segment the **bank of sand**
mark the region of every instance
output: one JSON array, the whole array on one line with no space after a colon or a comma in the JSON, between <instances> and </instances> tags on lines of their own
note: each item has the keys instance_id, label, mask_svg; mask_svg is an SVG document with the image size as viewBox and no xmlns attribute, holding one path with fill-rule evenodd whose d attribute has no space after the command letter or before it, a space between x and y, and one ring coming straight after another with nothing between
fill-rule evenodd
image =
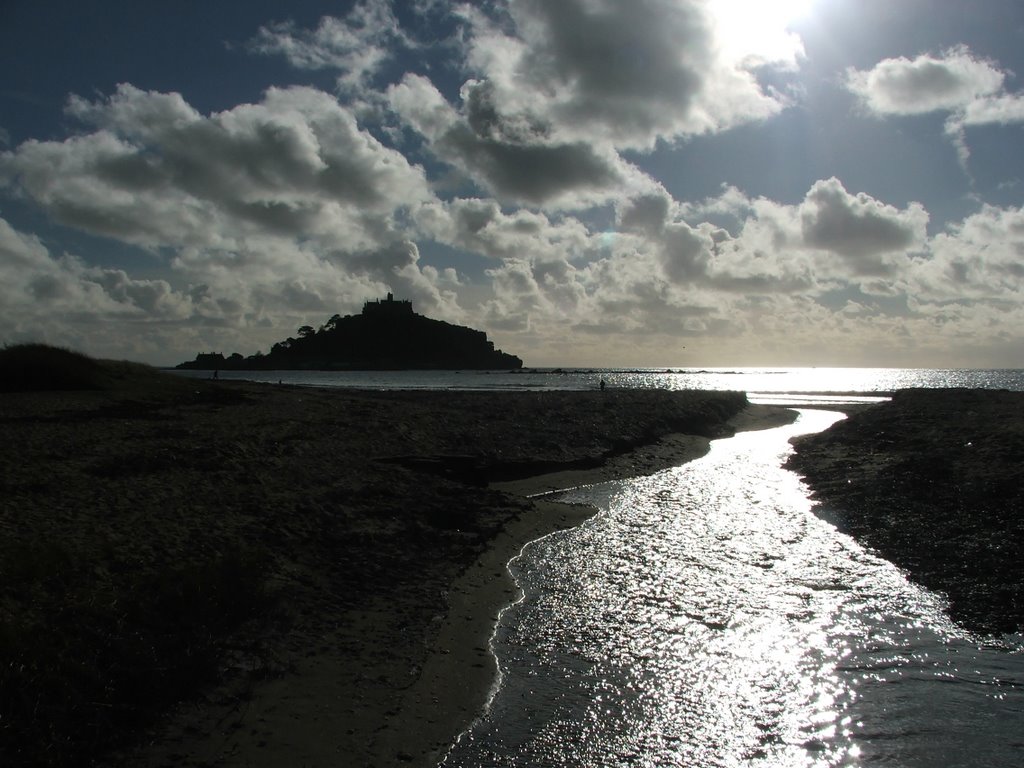
<instances>
[{"instance_id":1,"label":"bank of sand","mask_svg":"<svg viewBox=\"0 0 1024 768\"><path fill-rule=\"evenodd\" d=\"M8 664L0 675L0 748L7 764L78 765L92 758L109 765L431 765L484 704L496 670L487 646L498 611L517 596L504 565L530 540L584 519L591 511L527 499L524 494L655 471L704 453L708 439L793 418L784 408L750 407L741 393L638 391L510 393L331 391L133 375L99 392L5 394L0 402L3 507L0 511L0 599Z\"/></svg>"},{"instance_id":2,"label":"bank of sand","mask_svg":"<svg viewBox=\"0 0 1024 768\"><path fill-rule=\"evenodd\" d=\"M819 503L818 512L901 568L915 581L948 597L950 616L968 629L981 634L1024 632L1024 457L1024 393L1001 390L911 389L896 392L889 403L859 410L825 432L800 438L788 466L805 476Z\"/></svg>"}]
</instances>

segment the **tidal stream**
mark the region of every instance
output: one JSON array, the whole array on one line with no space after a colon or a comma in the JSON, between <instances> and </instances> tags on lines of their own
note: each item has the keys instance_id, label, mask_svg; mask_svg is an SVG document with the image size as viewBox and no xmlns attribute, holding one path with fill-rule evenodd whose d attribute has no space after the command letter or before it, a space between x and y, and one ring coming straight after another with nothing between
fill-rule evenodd
<instances>
[{"instance_id":1,"label":"tidal stream","mask_svg":"<svg viewBox=\"0 0 1024 768\"><path fill-rule=\"evenodd\" d=\"M1020 636L987 643L967 635L947 619L941 597L910 583L897 567L871 554L816 515L799 476L782 468L791 436L826 429L840 414L805 409L795 425L715 441L706 457L649 477L585 487L565 494L562 500L596 505L602 512L580 527L534 542L510 565L525 597L503 613L492 643L503 675L489 709L453 748L443 764L463 768L486 766L834 766L841 765L950 766L1024 766L1024 655Z\"/></svg>"}]
</instances>

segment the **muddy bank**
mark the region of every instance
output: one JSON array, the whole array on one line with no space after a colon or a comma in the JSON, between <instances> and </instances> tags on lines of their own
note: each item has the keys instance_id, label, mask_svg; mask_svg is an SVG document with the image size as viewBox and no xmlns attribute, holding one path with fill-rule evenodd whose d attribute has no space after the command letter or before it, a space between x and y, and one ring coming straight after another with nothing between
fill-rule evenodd
<instances>
[{"instance_id":1,"label":"muddy bank","mask_svg":"<svg viewBox=\"0 0 1024 768\"><path fill-rule=\"evenodd\" d=\"M889 403L856 412L824 433L800 438L789 466L804 475L822 506L821 511L843 529L902 568L919 583L948 595L953 618L974 632L989 633L1020 631L1024 626L1024 436L1024 393L986 390L900 390Z\"/></svg>"},{"instance_id":2,"label":"muddy bank","mask_svg":"<svg viewBox=\"0 0 1024 768\"><path fill-rule=\"evenodd\" d=\"M748 408L743 394L645 391L493 393L330 391L133 375L100 392L5 393L0 406L5 439L0 446L0 640L6 665L0 675L0 749L7 765L44 764L220 765L330 764L389 765L398 760L421 763L471 715L483 692L457 676L440 689L426 690L420 682L434 654L455 610L464 609L474 589L488 593L456 648L463 669L487 671L476 637L511 587L498 563L524 541L580 519L573 511L533 502L487 484L558 469L622 476L652 471L673 460L672 452L650 447L681 431L701 440L732 433L727 421ZM401 738L409 691L417 691L419 711L434 698L453 703L445 712L427 712L417 739Z\"/></svg>"}]
</instances>

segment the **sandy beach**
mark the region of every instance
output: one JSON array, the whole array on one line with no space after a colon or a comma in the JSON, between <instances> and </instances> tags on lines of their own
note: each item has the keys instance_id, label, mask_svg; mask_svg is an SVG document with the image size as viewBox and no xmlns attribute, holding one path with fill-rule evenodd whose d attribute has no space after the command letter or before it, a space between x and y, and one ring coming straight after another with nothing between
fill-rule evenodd
<instances>
[{"instance_id":1,"label":"sandy beach","mask_svg":"<svg viewBox=\"0 0 1024 768\"><path fill-rule=\"evenodd\" d=\"M14 659L0 680L5 727L1 731L6 764L203 765L432 765L482 707L495 680L495 662L486 647L498 612L518 594L504 566L528 541L585 519L592 511L526 498L553 489L652 472L704 453L709 439L792 419L785 409L749 406L742 394L644 391L510 393L333 391L189 380L132 372L99 392L5 393L0 411L6 438L0 448L4 497L0 551L5 652Z\"/></svg>"},{"instance_id":2,"label":"sandy beach","mask_svg":"<svg viewBox=\"0 0 1024 768\"><path fill-rule=\"evenodd\" d=\"M529 541L585 520L594 510L548 501L550 491L655 472L704 454L712 438L789 422L796 414L784 408L749 405L741 393L626 390L516 393L335 391L255 384L188 380L133 366L108 369L94 391L6 392L0 400L2 512L0 516L0 651L0 747L5 765L222 766L298 765L432 766L481 710L498 678L488 644L500 611L519 595L505 565ZM953 617L975 632L1011 631L1021 626L1021 413L1022 393L907 390L885 405L859 409L827 432L799 440L790 466L806 476L826 516L925 585L948 594Z\"/></svg>"}]
</instances>

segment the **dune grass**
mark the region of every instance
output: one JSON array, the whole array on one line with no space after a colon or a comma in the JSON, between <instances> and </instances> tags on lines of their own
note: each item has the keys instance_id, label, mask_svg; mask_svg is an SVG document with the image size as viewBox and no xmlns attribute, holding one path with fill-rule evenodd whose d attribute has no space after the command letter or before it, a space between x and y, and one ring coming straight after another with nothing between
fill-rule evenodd
<instances>
[{"instance_id":1,"label":"dune grass","mask_svg":"<svg viewBox=\"0 0 1024 768\"><path fill-rule=\"evenodd\" d=\"M97 359L71 349L39 343L26 343L0 347L0 392L89 392L136 393L146 396L156 396L195 389L195 384L145 364L131 361Z\"/></svg>"},{"instance_id":2,"label":"dune grass","mask_svg":"<svg viewBox=\"0 0 1024 768\"><path fill-rule=\"evenodd\" d=\"M100 390L104 377L103 367L95 360L83 354L71 350L38 343L31 343L7 346L0 350L0 392L28 391Z\"/></svg>"}]
</instances>

